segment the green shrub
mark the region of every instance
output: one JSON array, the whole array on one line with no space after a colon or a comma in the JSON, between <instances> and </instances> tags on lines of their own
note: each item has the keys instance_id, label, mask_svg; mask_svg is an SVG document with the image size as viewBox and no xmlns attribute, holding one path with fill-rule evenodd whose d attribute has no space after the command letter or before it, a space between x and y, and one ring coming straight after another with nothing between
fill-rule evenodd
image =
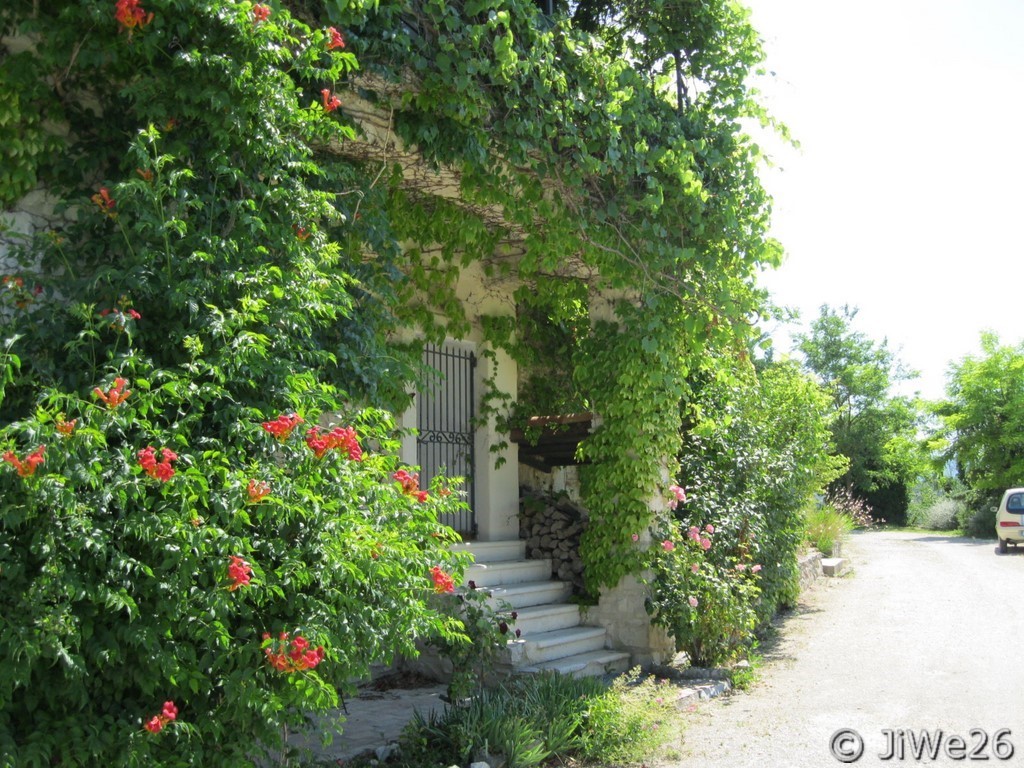
<instances>
[{"instance_id":1,"label":"green shrub","mask_svg":"<svg viewBox=\"0 0 1024 768\"><path fill-rule=\"evenodd\" d=\"M428 645L436 648L441 656L452 664L447 692L449 702L457 702L482 691L485 684L492 682L498 673L496 667L511 638L519 633L513 628L518 614L506 603L492 608L489 593L470 582L450 595L441 595L435 600L440 612L451 619L451 623L462 625L460 634L439 634L428 640Z\"/></svg>"},{"instance_id":2,"label":"green shrub","mask_svg":"<svg viewBox=\"0 0 1024 768\"><path fill-rule=\"evenodd\" d=\"M516 678L481 693L462 706L449 707L442 713L415 717L402 736L398 763L409 768L424 768L466 763L489 756L501 760L510 768L529 768L551 759L567 760L578 759L597 764L637 763L656 753L674 734L675 709L669 686L641 676L638 669L629 674L619 677L608 687L597 678L575 678L554 673Z\"/></svg>"},{"instance_id":3,"label":"green shrub","mask_svg":"<svg viewBox=\"0 0 1024 768\"><path fill-rule=\"evenodd\" d=\"M980 538L995 538L995 527L997 502L973 508L966 506L960 509L958 516L959 527L969 536Z\"/></svg>"},{"instance_id":4,"label":"green shrub","mask_svg":"<svg viewBox=\"0 0 1024 768\"><path fill-rule=\"evenodd\" d=\"M579 755L583 760L597 764L612 765L642 762L657 754L658 750L678 738L679 718L674 702L672 685L666 681L639 677L639 670L634 670L629 674L616 678L609 689L591 700L580 735Z\"/></svg>"},{"instance_id":5,"label":"green shrub","mask_svg":"<svg viewBox=\"0 0 1024 768\"><path fill-rule=\"evenodd\" d=\"M2 429L0 443L10 457L0 471L0 571L0 612L6 618L0 644L0 751L15 765L249 765L278 744L284 726L301 727L305 711L323 711L338 706L338 692L369 671L370 664L413 652L416 636L459 631L429 608L433 569L458 567L447 547L455 535L438 524L438 515L459 503L437 492L422 502L391 478L397 468L386 416L376 411L351 412L333 431L287 427L297 418L235 425L245 451L187 428L205 390L166 371L148 371L131 358L121 371L131 378L102 384L90 399L51 391L41 399L36 416ZM43 461L30 468L24 458L41 446ZM166 702L173 702L176 717L160 717Z\"/></svg>"},{"instance_id":6,"label":"green shrub","mask_svg":"<svg viewBox=\"0 0 1024 768\"><path fill-rule=\"evenodd\" d=\"M935 500L927 506L913 506L908 514L908 521L910 525L932 530L943 531L956 530L959 526L959 520L962 515L963 504L951 498L942 498Z\"/></svg>"},{"instance_id":7,"label":"green shrub","mask_svg":"<svg viewBox=\"0 0 1024 768\"><path fill-rule=\"evenodd\" d=\"M964 486L956 479L943 476L924 478L911 488L907 519L908 525L933 530L954 530L960 527L960 519L963 515L964 504L963 500Z\"/></svg>"},{"instance_id":8,"label":"green shrub","mask_svg":"<svg viewBox=\"0 0 1024 768\"><path fill-rule=\"evenodd\" d=\"M806 514L806 536L807 542L827 556L833 556L838 545L855 527L853 520L850 516L830 505L822 504L809 509Z\"/></svg>"},{"instance_id":9,"label":"green shrub","mask_svg":"<svg viewBox=\"0 0 1024 768\"><path fill-rule=\"evenodd\" d=\"M0 511L0 656L0 764L21 766L250 766L280 742L282 730L304 724L304 712L328 710L370 664L415 651L416 638L459 635L461 625L430 607L434 567L450 575L460 564L447 549L454 535L437 520L461 502L438 485L424 502L398 484L394 426L385 412L357 404L391 405L388 395L407 390L381 330L395 321L381 306L400 280L389 263L364 259L368 230L355 231L353 209L364 196L350 170L314 155L314 148L353 136L321 91L342 81L357 64L352 54L333 45L331 30L295 20L284 7L220 0L143 0L138 17L126 2L6 3L0 11L3 30L32 39L32 46L0 61L3 77L27 99L44 87L45 101L32 103L57 130L59 148L37 165L38 177L71 211L6 255L0 299ZM296 433L278 441L261 423L283 434L294 412L306 420ZM59 99L53 97L53 72L61 72Z\"/></svg>"},{"instance_id":10,"label":"green shrub","mask_svg":"<svg viewBox=\"0 0 1024 768\"><path fill-rule=\"evenodd\" d=\"M691 526L684 532L677 525L670 529L676 531L662 541L653 564L655 575L650 610L656 623L666 628L675 640L676 648L686 652L692 664L700 666L715 666L732 660L751 642L757 622L756 608L762 565L745 559L733 559L730 553L716 553L712 539L719 532L710 524L702 528Z\"/></svg>"},{"instance_id":11,"label":"green shrub","mask_svg":"<svg viewBox=\"0 0 1024 768\"><path fill-rule=\"evenodd\" d=\"M729 358L714 362L730 369L730 377L707 374L695 377L694 392L686 407L696 416L694 426L685 430L677 483L693 490L686 503L675 507L675 518L685 529L694 524L711 524L716 528L715 546L708 554L709 561L725 571L740 563L764 565L756 581L759 591L753 598L757 625L766 625L780 607L795 605L799 591L798 550L803 541L803 510L811 498L846 469L846 459L828 455L830 396L793 362L763 363L749 369Z\"/></svg>"}]
</instances>

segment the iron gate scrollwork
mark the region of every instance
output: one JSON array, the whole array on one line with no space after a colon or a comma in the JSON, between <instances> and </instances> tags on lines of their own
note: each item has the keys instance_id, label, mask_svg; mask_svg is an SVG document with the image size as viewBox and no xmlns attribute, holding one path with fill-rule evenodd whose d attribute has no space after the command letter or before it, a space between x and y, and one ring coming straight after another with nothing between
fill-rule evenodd
<instances>
[{"instance_id":1,"label":"iron gate scrollwork","mask_svg":"<svg viewBox=\"0 0 1024 768\"><path fill-rule=\"evenodd\" d=\"M418 394L417 417L417 462L420 467L420 486L426 488L438 474L463 477L465 481L463 488L470 509L455 514L442 516L442 522L457 530L464 536L473 536L476 532L473 468L475 418L475 393L474 382L476 359L472 351L449 344L440 347L429 345L424 349L423 361L431 378L422 385Z\"/></svg>"}]
</instances>

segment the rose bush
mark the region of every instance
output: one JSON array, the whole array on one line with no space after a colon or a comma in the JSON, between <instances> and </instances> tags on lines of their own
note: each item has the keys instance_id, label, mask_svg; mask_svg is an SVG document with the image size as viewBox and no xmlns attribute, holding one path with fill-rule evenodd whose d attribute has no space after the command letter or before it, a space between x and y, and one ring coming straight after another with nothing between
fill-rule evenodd
<instances>
[{"instance_id":1,"label":"rose bush","mask_svg":"<svg viewBox=\"0 0 1024 768\"><path fill-rule=\"evenodd\" d=\"M675 640L677 650L685 651L694 666L712 666L728 662L749 645L756 622L755 606L759 595L761 564L749 562L749 554L736 555L729 546L715 546L716 529L712 524L684 526L673 520L661 534L668 537L649 551L653 568L652 597L649 608L656 623L666 628ZM670 505L674 508L686 498L680 486L672 486Z\"/></svg>"}]
</instances>

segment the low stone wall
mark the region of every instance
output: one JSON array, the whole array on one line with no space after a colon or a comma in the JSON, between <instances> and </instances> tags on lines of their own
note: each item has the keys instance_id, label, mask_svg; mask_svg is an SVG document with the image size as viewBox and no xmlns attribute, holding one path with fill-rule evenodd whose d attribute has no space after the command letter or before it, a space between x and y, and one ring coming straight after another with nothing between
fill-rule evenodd
<instances>
[{"instance_id":1,"label":"low stone wall","mask_svg":"<svg viewBox=\"0 0 1024 768\"><path fill-rule=\"evenodd\" d=\"M801 591L806 589L813 585L822 575L822 570L821 563L823 556L821 552L815 550L803 555L799 555L798 562L800 577L800 587Z\"/></svg>"},{"instance_id":2,"label":"low stone wall","mask_svg":"<svg viewBox=\"0 0 1024 768\"><path fill-rule=\"evenodd\" d=\"M544 494L522 487L520 503L520 538L526 540L526 555L532 559L552 558L552 577L572 584L577 594L583 590L583 565L579 553L580 537L588 520L586 511L574 503L567 494Z\"/></svg>"}]
</instances>

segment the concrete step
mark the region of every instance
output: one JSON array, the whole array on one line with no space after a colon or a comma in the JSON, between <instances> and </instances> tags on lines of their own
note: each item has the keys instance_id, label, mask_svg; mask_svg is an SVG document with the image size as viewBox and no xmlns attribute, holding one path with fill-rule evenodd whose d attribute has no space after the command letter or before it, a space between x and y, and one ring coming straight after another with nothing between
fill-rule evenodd
<instances>
[{"instance_id":1,"label":"concrete step","mask_svg":"<svg viewBox=\"0 0 1024 768\"><path fill-rule=\"evenodd\" d=\"M518 539L514 540L485 542L472 541L455 544L450 548L455 552L469 552L474 555L474 560L479 563L489 563L525 560L525 541Z\"/></svg>"},{"instance_id":2,"label":"concrete step","mask_svg":"<svg viewBox=\"0 0 1024 768\"><path fill-rule=\"evenodd\" d=\"M611 674L619 674L626 671L630 668L630 657L628 653L607 649L599 649L543 662L532 666L518 669L518 673L533 673L551 671L575 677L600 676Z\"/></svg>"},{"instance_id":3,"label":"concrete step","mask_svg":"<svg viewBox=\"0 0 1024 768\"><path fill-rule=\"evenodd\" d=\"M490 594L489 602L493 608L500 608L503 603L516 609L562 602L568 599L572 593L572 585L566 582L548 580L544 581L525 582L511 585L502 585L485 588Z\"/></svg>"},{"instance_id":4,"label":"concrete step","mask_svg":"<svg viewBox=\"0 0 1024 768\"><path fill-rule=\"evenodd\" d=\"M582 627L578 626L536 634L509 643L512 667L517 669L596 650L604 650L608 632L602 627Z\"/></svg>"},{"instance_id":5,"label":"concrete step","mask_svg":"<svg viewBox=\"0 0 1024 768\"><path fill-rule=\"evenodd\" d=\"M514 628L520 630L523 638L528 639L533 636L549 632L578 626L580 622L580 615L579 606L567 603L538 605L524 608L518 610Z\"/></svg>"},{"instance_id":6,"label":"concrete step","mask_svg":"<svg viewBox=\"0 0 1024 768\"><path fill-rule=\"evenodd\" d=\"M845 569L846 563L844 559L837 557L823 558L821 561L822 573L826 576L832 577L841 575Z\"/></svg>"},{"instance_id":7,"label":"concrete step","mask_svg":"<svg viewBox=\"0 0 1024 768\"><path fill-rule=\"evenodd\" d=\"M477 587L503 586L528 582L550 581L551 577L551 563L550 559L529 560L485 563L475 563L466 569L464 583L473 581Z\"/></svg>"}]
</instances>

